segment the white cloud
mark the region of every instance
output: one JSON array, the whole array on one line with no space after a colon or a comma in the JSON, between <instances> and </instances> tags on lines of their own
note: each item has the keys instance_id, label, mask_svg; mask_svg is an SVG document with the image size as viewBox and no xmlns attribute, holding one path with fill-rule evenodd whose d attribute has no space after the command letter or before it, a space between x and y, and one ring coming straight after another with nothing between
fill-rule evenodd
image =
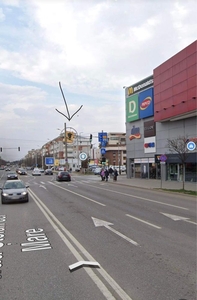
<instances>
[{"instance_id":1,"label":"white cloud","mask_svg":"<svg viewBox=\"0 0 197 300\"><path fill-rule=\"evenodd\" d=\"M5 16L3 12L3 10L4 9L0 8L0 22L3 22L5 20Z\"/></svg>"},{"instance_id":2,"label":"white cloud","mask_svg":"<svg viewBox=\"0 0 197 300\"><path fill-rule=\"evenodd\" d=\"M128 0L116 1L109 0L59 1L32 0L26 1L7 1L1 1L0 16L1 25L0 32L0 72L1 78L0 85L1 103L0 116L4 131L0 127L0 135L5 142L5 135L8 141L14 137L19 140L22 136L27 140L31 137L33 148L42 141L57 136L57 128L62 128L66 119L55 110L56 108L65 113L65 107L58 84L60 80L72 115L83 104L81 111L68 123L79 132L120 131L125 131L124 100L124 91L121 87L130 85L146 77L152 73L154 68L185 47L196 39L197 27L196 23L195 0L185 1L168 1L140 0L136 2ZM14 119L14 125L10 127Z\"/></svg>"}]
</instances>

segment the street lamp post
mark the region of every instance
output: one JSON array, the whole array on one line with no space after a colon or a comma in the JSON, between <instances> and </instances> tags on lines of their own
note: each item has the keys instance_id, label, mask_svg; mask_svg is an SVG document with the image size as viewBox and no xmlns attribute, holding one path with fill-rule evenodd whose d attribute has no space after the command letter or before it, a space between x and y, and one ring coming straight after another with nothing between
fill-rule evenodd
<instances>
[{"instance_id":1,"label":"street lamp post","mask_svg":"<svg viewBox=\"0 0 197 300\"><path fill-rule=\"evenodd\" d=\"M67 143L66 128L66 123L64 123L64 135L65 149L65 163L66 169L68 167L68 163L67 150Z\"/></svg>"}]
</instances>

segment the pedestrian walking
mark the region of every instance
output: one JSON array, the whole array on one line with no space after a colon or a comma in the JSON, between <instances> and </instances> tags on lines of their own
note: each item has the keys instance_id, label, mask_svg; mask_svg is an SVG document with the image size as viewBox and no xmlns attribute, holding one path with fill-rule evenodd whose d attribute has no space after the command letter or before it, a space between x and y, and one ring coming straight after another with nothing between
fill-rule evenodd
<instances>
[{"instance_id":1,"label":"pedestrian walking","mask_svg":"<svg viewBox=\"0 0 197 300\"><path fill-rule=\"evenodd\" d=\"M109 172L106 168L105 170L105 180L108 181L109 173Z\"/></svg>"},{"instance_id":2,"label":"pedestrian walking","mask_svg":"<svg viewBox=\"0 0 197 300\"><path fill-rule=\"evenodd\" d=\"M113 174L113 170L110 166L109 171L109 178L112 178Z\"/></svg>"},{"instance_id":3,"label":"pedestrian walking","mask_svg":"<svg viewBox=\"0 0 197 300\"><path fill-rule=\"evenodd\" d=\"M116 181L117 181L117 179L118 173L116 169L114 169L114 173L113 180Z\"/></svg>"},{"instance_id":4,"label":"pedestrian walking","mask_svg":"<svg viewBox=\"0 0 197 300\"><path fill-rule=\"evenodd\" d=\"M100 173L101 179L103 182L105 179L105 170L103 168Z\"/></svg>"}]
</instances>

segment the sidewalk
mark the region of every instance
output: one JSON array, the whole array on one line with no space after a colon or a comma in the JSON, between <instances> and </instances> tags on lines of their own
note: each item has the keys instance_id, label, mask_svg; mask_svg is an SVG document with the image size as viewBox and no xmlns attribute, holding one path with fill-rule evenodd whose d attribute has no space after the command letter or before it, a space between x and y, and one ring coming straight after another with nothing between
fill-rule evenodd
<instances>
[{"instance_id":1,"label":"sidewalk","mask_svg":"<svg viewBox=\"0 0 197 300\"><path fill-rule=\"evenodd\" d=\"M131 178L127 178L125 174L123 175L119 175L117 179L117 182L113 182L112 178L108 181L115 184L119 184L124 185L137 187L141 188L152 189L158 188L169 189L182 189L182 182L174 181L163 181L155 179L151 179ZM197 182L185 182L185 190L196 191L197 191Z\"/></svg>"}]
</instances>

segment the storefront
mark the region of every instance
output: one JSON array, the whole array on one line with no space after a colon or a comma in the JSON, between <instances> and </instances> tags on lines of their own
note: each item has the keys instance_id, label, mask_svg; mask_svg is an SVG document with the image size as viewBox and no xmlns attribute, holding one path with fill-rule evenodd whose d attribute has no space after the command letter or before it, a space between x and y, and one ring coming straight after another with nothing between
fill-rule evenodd
<instances>
[{"instance_id":1,"label":"storefront","mask_svg":"<svg viewBox=\"0 0 197 300\"><path fill-rule=\"evenodd\" d=\"M165 164L166 170L165 175L166 173L166 180L175 181L183 181L183 178L185 178L185 181L196 182L197 182L197 153L188 153L188 156L185 163L185 175L184 172L184 168L182 163L180 159L177 154L166 154L166 159ZM161 154L157 154L156 153L155 158L157 173L160 169L161 160L160 162L160 160Z\"/></svg>"}]
</instances>

